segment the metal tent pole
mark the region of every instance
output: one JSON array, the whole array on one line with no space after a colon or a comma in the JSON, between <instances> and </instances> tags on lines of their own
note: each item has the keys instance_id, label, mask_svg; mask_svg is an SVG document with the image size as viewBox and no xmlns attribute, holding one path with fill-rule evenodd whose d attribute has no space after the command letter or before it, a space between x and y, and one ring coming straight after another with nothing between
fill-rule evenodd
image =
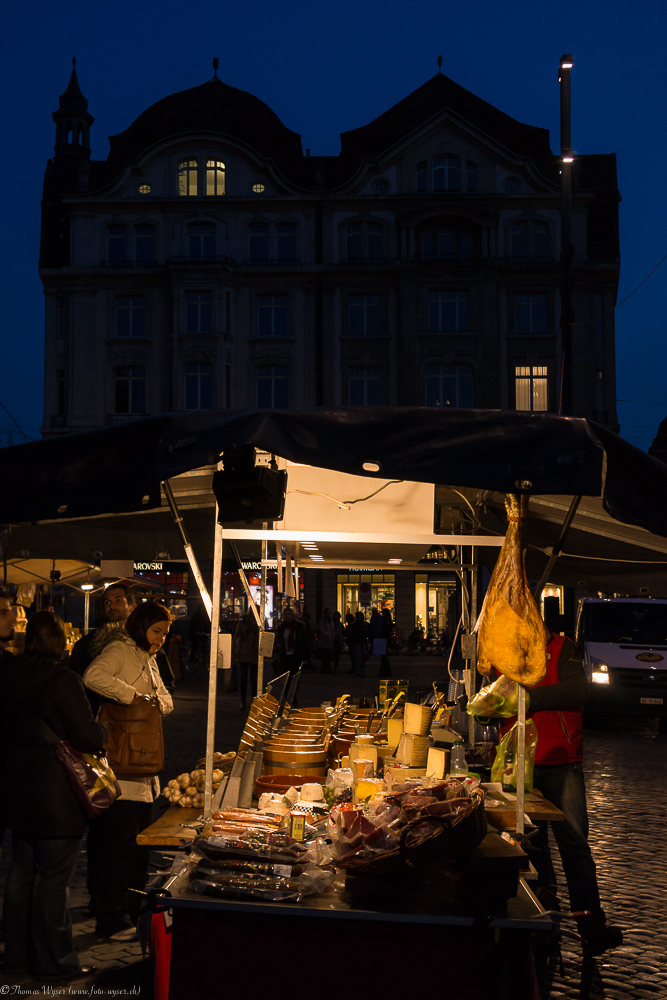
<instances>
[{"instance_id":1,"label":"metal tent pole","mask_svg":"<svg viewBox=\"0 0 667 1000\"><path fill-rule=\"evenodd\" d=\"M266 539L262 539L260 603L260 621L258 639L257 685L257 693L261 696L263 692L263 685L264 681L263 672L264 659L263 650L262 637L265 631L266 617L266 590L268 547L268 543ZM265 521L262 526L264 530L268 529Z\"/></svg>"},{"instance_id":2,"label":"metal tent pole","mask_svg":"<svg viewBox=\"0 0 667 1000\"><path fill-rule=\"evenodd\" d=\"M209 668L209 681L207 715L205 779L204 800L204 816L206 820L211 818L212 810L213 761L215 737L215 725L217 686L218 650L220 639L220 619L223 535L223 528L218 523L218 511L216 503L216 513L214 541L213 579L211 617L211 634Z\"/></svg>"}]
</instances>

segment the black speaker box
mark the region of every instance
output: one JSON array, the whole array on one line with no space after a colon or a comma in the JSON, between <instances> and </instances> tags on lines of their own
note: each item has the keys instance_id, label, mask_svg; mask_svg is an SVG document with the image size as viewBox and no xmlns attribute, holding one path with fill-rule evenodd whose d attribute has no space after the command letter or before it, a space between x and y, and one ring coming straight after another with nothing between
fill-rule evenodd
<instances>
[{"instance_id":1,"label":"black speaker box","mask_svg":"<svg viewBox=\"0 0 667 1000\"><path fill-rule=\"evenodd\" d=\"M218 503L218 523L225 525L240 522L250 523L254 521L274 521L283 519L287 481L287 472L272 469L266 466L257 466L249 468L233 468L215 472L212 487Z\"/></svg>"}]
</instances>

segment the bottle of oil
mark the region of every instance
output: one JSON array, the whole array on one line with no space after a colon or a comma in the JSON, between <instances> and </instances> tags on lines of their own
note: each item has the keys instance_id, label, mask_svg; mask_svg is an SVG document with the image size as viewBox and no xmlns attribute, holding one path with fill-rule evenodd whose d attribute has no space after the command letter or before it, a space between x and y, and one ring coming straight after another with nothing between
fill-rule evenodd
<instances>
[{"instance_id":1,"label":"bottle of oil","mask_svg":"<svg viewBox=\"0 0 667 1000\"><path fill-rule=\"evenodd\" d=\"M450 763L450 777L463 777L467 775L468 771L464 750L464 744L462 740L457 740L452 745Z\"/></svg>"}]
</instances>

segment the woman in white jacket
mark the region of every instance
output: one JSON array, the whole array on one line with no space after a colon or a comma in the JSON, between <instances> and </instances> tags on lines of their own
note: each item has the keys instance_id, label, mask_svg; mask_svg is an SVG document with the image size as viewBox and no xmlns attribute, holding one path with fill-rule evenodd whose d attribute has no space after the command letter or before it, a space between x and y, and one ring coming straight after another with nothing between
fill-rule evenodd
<instances>
[{"instance_id":1,"label":"woman in white jacket","mask_svg":"<svg viewBox=\"0 0 667 1000\"><path fill-rule=\"evenodd\" d=\"M160 794L158 777L147 777L120 781L121 795L111 807L90 823L87 841L88 863L88 887L98 937L116 940L131 940L134 936L141 897L129 889L144 890L149 852L136 844L137 834L151 824L153 800ZM110 625L103 629L95 643L95 656L83 676L85 685L105 698L128 705L137 698L157 697L163 716L173 710L172 700L161 679L155 660L155 653L160 649L169 630L172 618L170 612L160 604L146 602L136 607L123 626Z\"/></svg>"}]
</instances>

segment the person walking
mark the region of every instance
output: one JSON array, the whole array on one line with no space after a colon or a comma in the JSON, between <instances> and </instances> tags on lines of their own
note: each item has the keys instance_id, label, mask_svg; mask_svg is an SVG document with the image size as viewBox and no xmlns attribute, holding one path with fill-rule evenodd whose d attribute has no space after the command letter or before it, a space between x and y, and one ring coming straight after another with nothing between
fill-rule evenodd
<instances>
[{"instance_id":1,"label":"person walking","mask_svg":"<svg viewBox=\"0 0 667 1000\"><path fill-rule=\"evenodd\" d=\"M340 655L344 645L344 627L342 621L342 616L340 612L336 610L333 614L334 636L333 661L333 668L334 672L338 670L340 659Z\"/></svg>"},{"instance_id":2,"label":"person walking","mask_svg":"<svg viewBox=\"0 0 667 1000\"><path fill-rule=\"evenodd\" d=\"M328 607L323 609L323 614L318 624L317 637L317 643L321 664L321 673L332 674L331 660L334 654L335 636L335 628L333 620L331 608Z\"/></svg>"},{"instance_id":3,"label":"person walking","mask_svg":"<svg viewBox=\"0 0 667 1000\"><path fill-rule=\"evenodd\" d=\"M384 608L382 612L380 632L380 639L384 641L384 653L381 654L381 660L379 672L379 677L391 677L392 675L389 657L389 650L393 629L393 619L389 608Z\"/></svg>"},{"instance_id":4,"label":"person walking","mask_svg":"<svg viewBox=\"0 0 667 1000\"><path fill-rule=\"evenodd\" d=\"M365 666L368 643L368 628L362 611L358 611L355 615L348 635L348 642L350 646L351 659L352 663L352 673L357 676L364 676L365 672Z\"/></svg>"},{"instance_id":5,"label":"person walking","mask_svg":"<svg viewBox=\"0 0 667 1000\"><path fill-rule=\"evenodd\" d=\"M151 823L152 804L160 791L158 777L138 777L132 780L120 779L121 795L103 814L91 821L88 837L88 887L91 898L91 909L96 919L96 935L101 938L124 941L134 939L141 898L129 889L144 890L148 863L148 851L136 844L137 834ZM103 630L93 651L97 653L83 676L85 685L105 698L127 705L138 699L157 698L162 716L173 710L172 699L161 680L154 654L161 648L171 624L171 613L162 605L147 601L137 606L127 619L124 626L110 626Z\"/></svg>"},{"instance_id":6,"label":"person walking","mask_svg":"<svg viewBox=\"0 0 667 1000\"><path fill-rule=\"evenodd\" d=\"M16 977L28 973L48 983L63 983L91 976L96 968L82 965L73 945L71 918L67 908L67 887L75 866L88 821L53 746L53 733L84 753L102 752L107 735L105 727L94 719L81 679L62 662L67 640L62 620L50 611L39 611L27 621L24 654L13 657L4 668L0 683L1 729L3 747L0 790L12 836L12 858L7 877L4 906L5 974Z\"/></svg>"},{"instance_id":7,"label":"person walking","mask_svg":"<svg viewBox=\"0 0 667 1000\"><path fill-rule=\"evenodd\" d=\"M239 710L246 710L246 693L249 679L251 690L251 698L256 697L257 690L259 629L252 610L248 608L239 622L234 632L233 643L234 654L237 661L239 670L240 702Z\"/></svg>"}]
</instances>

